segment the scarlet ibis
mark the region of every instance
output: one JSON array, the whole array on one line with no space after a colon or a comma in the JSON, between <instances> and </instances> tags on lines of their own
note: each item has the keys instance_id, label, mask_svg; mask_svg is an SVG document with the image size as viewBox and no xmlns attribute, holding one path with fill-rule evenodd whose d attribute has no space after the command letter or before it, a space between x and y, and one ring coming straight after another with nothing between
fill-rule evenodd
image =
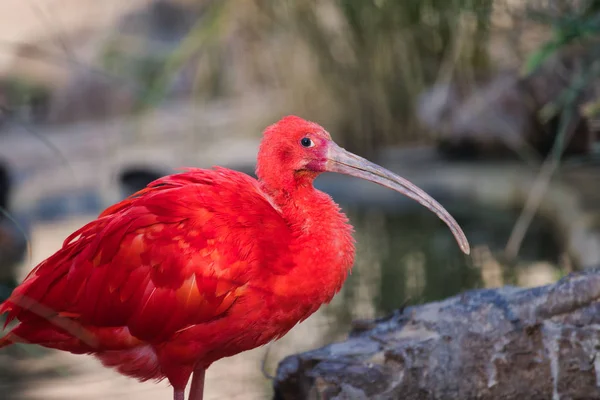
<instances>
[{"instance_id":1,"label":"scarlet ibis","mask_svg":"<svg viewBox=\"0 0 600 400\"><path fill-rule=\"evenodd\" d=\"M174 400L182 400L188 381L193 374L189 400L202 400L205 371L214 361L263 345L284 335L299 322L307 318L339 291L353 264L355 251L351 225L336 203L326 194L313 188L313 181L320 173L328 171L346 174L372 181L409 196L436 213L449 227L464 253L469 254L469 244L458 224L440 204L410 182L338 146L320 125L289 115L266 129L258 153L257 180L240 172L218 167L211 169L191 169L155 180L145 188L102 212L98 218L79 229L66 239L61 249L38 265L0 308L0 313L7 313L7 324L14 320L19 322L0 341L0 347L19 342L36 344L73 353L89 353L99 358L103 364L142 381L168 379L174 390Z\"/></svg>"}]
</instances>

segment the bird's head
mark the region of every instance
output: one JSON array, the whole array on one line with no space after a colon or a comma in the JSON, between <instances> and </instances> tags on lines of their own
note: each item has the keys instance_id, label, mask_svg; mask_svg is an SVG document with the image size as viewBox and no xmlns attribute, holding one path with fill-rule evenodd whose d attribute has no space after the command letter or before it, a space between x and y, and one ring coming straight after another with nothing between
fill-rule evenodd
<instances>
[{"instance_id":1,"label":"bird's head","mask_svg":"<svg viewBox=\"0 0 600 400\"><path fill-rule=\"evenodd\" d=\"M276 123L266 128L259 152L257 170L257 175L264 181L278 189L288 186L292 189L301 181L314 179L319 173L324 172L328 148L333 142L329 133L319 125L295 116L287 116Z\"/></svg>"},{"instance_id":2,"label":"bird's head","mask_svg":"<svg viewBox=\"0 0 600 400\"><path fill-rule=\"evenodd\" d=\"M296 116L286 116L276 123L266 128L260 147L256 172L261 181L271 190L292 192L298 187L312 185L312 181L322 172L334 172L349 175L377 183L403 194L415 200L433 212L448 225L463 252L469 254L470 250L468 242L461 228L451 215L436 201L422 190L407 180L381 167L338 146L327 131L319 125Z\"/></svg>"}]
</instances>

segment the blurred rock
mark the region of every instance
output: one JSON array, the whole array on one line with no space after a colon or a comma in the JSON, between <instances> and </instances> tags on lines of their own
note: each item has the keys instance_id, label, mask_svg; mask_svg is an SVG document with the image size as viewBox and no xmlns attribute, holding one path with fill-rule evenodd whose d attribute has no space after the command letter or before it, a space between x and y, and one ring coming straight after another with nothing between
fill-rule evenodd
<instances>
[{"instance_id":1,"label":"blurred rock","mask_svg":"<svg viewBox=\"0 0 600 400\"><path fill-rule=\"evenodd\" d=\"M423 125L436 135L439 151L451 158L505 157L512 153L546 155L551 149L557 135L560 107L556 113L543 116L548 113L548 105L559 100L597 54L599 49L594 46L583 47L573 46L550 58L539 69L528 76L522 77L515 71L503 71L491 76L478 76L474 79L458 78L451 83L441 83L429 89L420 96L417 107L418 116ZM583 105L598 98L600 92L597 79L584 86L574 105L576 112L568 130L565 150L565 154L589 154L596 140L596 130L580 112Z\"/></svg>"},{"instance_id":2,"label":"blurred rock","mask_svg":"<svg viewBox=\"0 0 600 400\"><path fill-rule=\"evenodd\" d=\"M518 77L514 73L505 72L491 78L478 80L469 84L461 82L443 83L435 86L420 96L417 110L419 119L429 129L437 134L439 149L448 156L460 158L476 158L481 154L504 155L523 146L531 133L538 131L533 113L533 109L523 94Z\"/></svg>"}]
</instances>

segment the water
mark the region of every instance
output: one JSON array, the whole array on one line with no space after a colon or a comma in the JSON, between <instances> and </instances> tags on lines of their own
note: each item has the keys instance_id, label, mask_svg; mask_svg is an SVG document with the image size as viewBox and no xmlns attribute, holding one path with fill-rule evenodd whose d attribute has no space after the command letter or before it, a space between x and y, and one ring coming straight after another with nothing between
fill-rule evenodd
<instances>
[{"instance_id":1,"label":"water","mask_svg":"<svg viewBox=\"0 0 600 400\"><path fill-rule=\"evenodd\" d=\"M473 247L473 257L466 257L461 253L448 228L431 213L417 204L405 203L401 206L345 202L337 197L356 229L357 255L355 266L343 289L332 302L272 346L265 366L273 373L279 360L287 355L312 349L345 338L352 320L380 316L405 305L438 300L474 288L524 283L522 277L533 265L543 266L535 284L545 283L566 273L559 266L563 249L552 223L542 218L535 218L526 237L520 259L510 263L502 263L500 256L518 214L518 210L498 209L484 205L455 200L443 202L463 228ZM101 367L92 357L77 356L26 346L0 351L0 364L8 362L12 374L1 372L0 392L11 392L13 399L98 399L103 398L168 399L171 391L165 384L140 384ZM217 363L210 369L207 378L207 398L269 398L271 394L270 382L260 373L260 364L265 356L265 349L257 349ZM33 262L38 262L52 253L69 233L94 216L90 214L57 218L51 210L64 214L64 207L48 204L38 216L45 222L32 222Z\"/></svg>"},{"instance_id":2,"label":"water","mask_svg":"<svg viewBox=\"0 0 600 400\"><path fill-rule=\"evenodd\" d=\"M419 206L401 210L358 207L348 208L347 212L356 228L358 241L356 273L351 276L346 284L348 297L364 278L371 281L373 296L370 300L375 314L382 315L407 304L415 304L443 299L469 289L496 286L486 278L485 269L495 262L502 270L497 282L507 284L519 284L521 273L534 263L543 263L557 277L565 273L559 265L563 249L555 229L549 220L539 217L534 220L525 238L520 257L512 262L502 262L502 253L520 211L495 208L473 203L458 202L446 208L456 219L469 239L473 250L472 257L465 256L460 250L446 225L427 210Z\"/></svg>"}]
</instances>

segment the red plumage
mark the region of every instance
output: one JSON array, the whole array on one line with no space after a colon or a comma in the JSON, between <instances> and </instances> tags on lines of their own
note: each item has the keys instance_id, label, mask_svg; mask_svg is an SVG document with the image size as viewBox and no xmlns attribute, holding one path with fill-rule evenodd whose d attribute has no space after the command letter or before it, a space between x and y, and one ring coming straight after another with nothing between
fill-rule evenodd
<instances>
[{"instance_id":1,"label":"red plumage","mask_svg":"<svg viewBox=\"0 0 600 400\"><path fill-rule=\"evenodd\" d=\"M231 340L238 340L226 354L234 353L263 344L274 337L257 341L266 327L251 333L251 343L246 343L240 332L246 326L249 304L267 311L266 303L279 303L269 286L274 282L285 282L284 275L294 266L289 245L292 232L285 219L271 205L255 180L239 172L219 168L214 170L194 169L153 182L149 187L104 211L99 217L68 237L59 251L36 267L0 308L0 312L8 312L7 323L16 318L21 322L3 339L4 343L24 341L78 353L95 353L109 365L119 366L121 356L125 364L135 363L137 368L122 367L121 371L140 379L169 377L173 384L185 385L198 357L208 364L221 355L213 350L218 345L224 349ZM161 366L163 359L174 360L180 357L183 367L161 374L155 365L138 361L151 355L147 346L153 347ZM308 315L303 312L273 332L274 336L282 335L298 321ZM184 331L196 327L195 337L189 338ZM238 318L233 329L230 318ZM177 343L176 335L182 336L182 343ZM261 300L247 300L249 295Z\"/></svg>"},{"instance_id":2,"label":"red plumage","mask_svg":"<svg viewBox=\"0 0 600 400\"><path fill-rule=\"evenodd\" d=\"M33 343L70 352L95 354L105 365L117 368L122 373L142 380L167 378L174 387L176 400L183 398L183 392L192 371L199 371L199 389L195 398L201 398L204 370L214 361L264 344L279 337L331 299L341 287L353 263L354 245L347 219L330 197L312 187L312 182L318 174L327 170L363 176L366 160L347 161L348 154L331 142L329 134L318 125L295 117L288 117L267 129L260 149L257 171L259 180L228 169L193 169L157 180L139 192L104 211L100 216L68 237L60 250L38 265L0 308L0 314L7 313L7 324L18 319L18 323L0 342L0 347L19 342ZM358 174L346 169L356 163Z\"/></svg>"}]
</instances>

